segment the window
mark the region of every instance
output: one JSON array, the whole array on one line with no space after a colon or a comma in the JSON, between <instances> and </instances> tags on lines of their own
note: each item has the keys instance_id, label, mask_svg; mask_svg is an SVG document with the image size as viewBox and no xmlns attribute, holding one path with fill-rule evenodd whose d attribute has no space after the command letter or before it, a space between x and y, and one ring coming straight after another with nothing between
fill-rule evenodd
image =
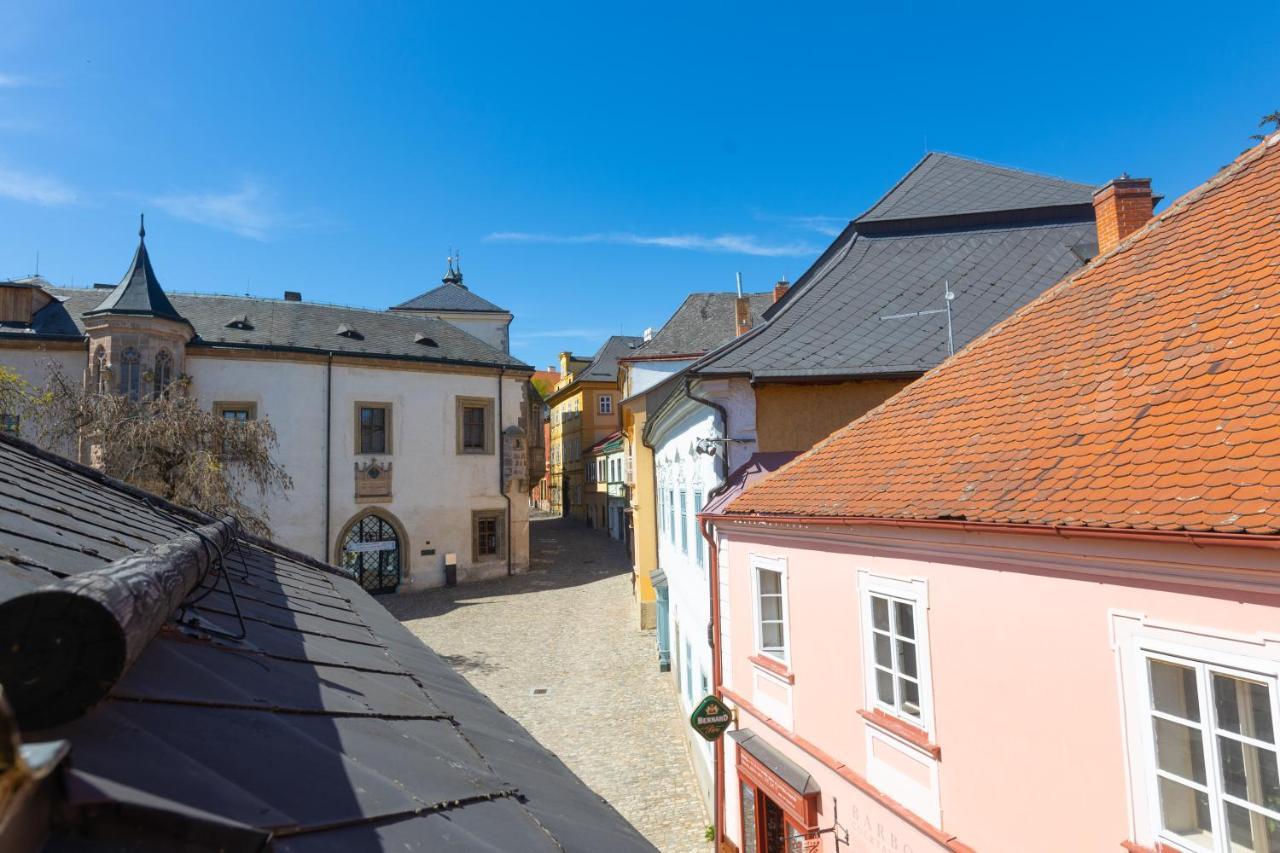
<instances>
[{"instance_id":1,"label":"window","mask_svg":"<svg viewBox=\"0 0 1280 853\"><path fill-rule=\"evenodd\" d=\"M391 452L391 405L386 403L358 402L356 406L356 444L355 453L360 454L385 454Z\"/></svg>"},{"instance_id":2,"label":"window","mask_svg":"<svg viewBox=\"0 0 1280 853\"><path fill-rule=\"evenodd\" d=\"M680 544L682 552L687 555L689 551L688 546L688 528L687 499L688 495L687 490L682 489L680 493Z\"/></svg>"},{"instance_id":3,"label":"window","mask_svg":"<svg viewBox=\"0 0 1280 853\"><path fill-rule=\"evenodd\" d=\"M665 489L659 488L657 498L658 507L657 508L659 530L665 534L666 530Z\"/></svg>"},{"instance_id":4,"label":"window","mask_svg":"<svg viewBox=\"0 0 1280 853\"><path fill-rule=\"evenodd\" d=\"M675 522L675 490L672 488L668 488L668 511L669 515L668 524L668 531L674 542Z\"/></svg>"},{"instance_id":5,"label":"window","mask_svg":"<svg viewBox=\"0 0 1280 853\"><path fill-rule=\"evenodd\" d=\"M0 413L0 432L15 436L19 435L20 429L20 415L13 413Z\"/></svg>"},{"instance_id":6,"label":"window","mask_svg":"<svg viewBox=\"0 0 1280 853\"><path fill-rule=\"evenodd\" d=\"M704 503L704 499L700 489L695 489L693 501L694 511L694 534L696 549L696 558L699 568L705 573L706 569L704 558L704 538L699 527L697 516L702 510Z\"/></svg>"},{"instance_id":7,"label":"window","mask_svg":"<svg viewBox=\"0 0 1280 853\"><path fill-rule=\"evenodd\" d=\"M256 419L256 403L250 402L215 402L213 406L213 413L231 424L243 424ZM222 451L224 455L232 453L228 438L224 437Z\"/></svg>"},{"instance_id":8,"label":"window","mask_svg":"<svg viewBox=\"0 0 1280 853\"><path fill-rule=\"evenodd\" d=\"M692 704L694 687L693 664L692 649L686 636L684 651L684 694L687 700Z\"/></svg>"},{"instance_id":9,"label":"window","mask_svg":"<svg viewBox=\"0 0 1280 853\"><path fill-rule=\"evenodd\" d=\"M502 558L505 554L504 539L505 513L499 510L472 512L472 523L473 562Z\"/></svg>"},{"instance_id":10,"label":"window","mask_svg":"<svg viewBox=\"0 0 1280 853\"><path fill-rule=\"evenodd\" d=\"M464 454L489 454L494 453L493 400L489 398L457 397L457 452Z\"/></svg>"},{"instance_id":11,"label":"window","mask_svg":"<svg viewBox=\"0 0 1280 853\"><path fill-rule=\"evenodd\" d=\"M602 394L598 396L598 410L600 414L612 414L612 397L608 394Z\"/></svg>"},{"instance_id":12,"label":"window","mask_svg":"<svg viewBox=\"0 0 1280 853\"><path fill-rule=\"evenodd\" d=\"M927 629L927 586L925 580L887 577L860 571L859 576L861 610L864 689L868 708L886 713L928 732L932 732L930 668Z\"/></svg>"},{"instance_id":13,"label":"window","mask_svg":"<svg viewBox=\"0 0 1280 853\"><path fill-rule=\"evenodd\" d=\"M162 349L157 353L153 373L153 395L157 400L163 395L173 378L173 357L169 351Z\"/></svg>"},{"instance_id":14,"label":"window","mask_svg":"<svg viewBox=\"0 0 1280 853\"><path fill-rule=\"evenodd\" d=\"M759 652L784 662L787 661L785 580L780 561L769 561L769 565L755 564L757 627L757 646Z\"/></svg>"},{"instance_id":15,"label":"window","mask_svg":"<svg viewBox=\"0 0 1280 853\"><path fill-rule=\"evenodd\" d=\"M141 360L140 355L136 349L130 348L124 351L121 358L118 389L120 394L125 396L134 401L139 398L141 383Z\"/></svg>"},{"instance_id":16,"label":"window","mask_svg":"<svg viewBox=\"0 0 1280 853\"><path fill-rule=\"evenodd\" d=\"M1275 727L1277 694L1275 678L1178 657L1150 653L1145 657L1148 698L1150 761L1147 772L1154 787L1158 827L1162 838L1207 851L1270 851L1280 849L1280 774Z\"/></svg>"}]
</instances>

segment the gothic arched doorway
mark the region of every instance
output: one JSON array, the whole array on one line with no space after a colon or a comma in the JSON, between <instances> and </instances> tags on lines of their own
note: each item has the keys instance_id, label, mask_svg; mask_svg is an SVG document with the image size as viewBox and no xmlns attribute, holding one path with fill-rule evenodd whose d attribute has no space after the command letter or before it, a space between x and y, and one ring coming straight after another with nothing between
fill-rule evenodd
<instances>
[{"instance_id":1,"label":"gothic arched doorway","mask_svg":"<svg viewBox=\"0 0 1280 853\"><path fill-rule=\"evenodd\" d=\"M403 540L396 524L380 514L370 512L351 521L340 540L338 557L342 566L354 572L357 582L371 593L394 592L400 583L402 571Z\"/></svg>"}]
</instances>

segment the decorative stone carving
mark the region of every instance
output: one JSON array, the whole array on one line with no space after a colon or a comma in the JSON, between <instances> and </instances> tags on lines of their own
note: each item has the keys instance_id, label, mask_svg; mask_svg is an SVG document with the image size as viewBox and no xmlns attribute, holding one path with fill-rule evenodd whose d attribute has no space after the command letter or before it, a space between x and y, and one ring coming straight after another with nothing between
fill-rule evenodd
<instances>
[{"instance_id":1,"label":"decorative stone carving","mask_svg":"<svg viewBox=\"0 0 1280 853\"><path fill-rule=\"evenodd\" d=\"M390 502L392 495L392 463L374 459L363 465L358 462L354 463L355 475L355 497L358 502Z\"/></svg>"}]
</instances>

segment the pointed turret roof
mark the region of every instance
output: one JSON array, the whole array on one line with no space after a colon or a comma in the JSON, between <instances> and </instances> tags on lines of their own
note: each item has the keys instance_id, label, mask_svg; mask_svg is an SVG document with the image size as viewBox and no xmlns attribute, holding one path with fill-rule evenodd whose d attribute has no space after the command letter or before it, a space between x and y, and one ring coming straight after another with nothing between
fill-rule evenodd
<instances>
[{"instance_id":1,"label":"pointed turret roof","mask_svg":"<svg viewBox=\"0 0 1280 853\"><path fill-rule=\"evenodd\" d=\"M128 271L103 302L91 311L85 312L85 316L116 314L157 317L181 322L185 319L175 309L160 285L151 264L145 242L145 229L144 222L140 217L139 244Z\"/></svg>"},{"instance_id":2,"label":"pointed turret roof","mask_svg":"<svg viewBox=\"0 0 1280 853\"><path fill-rule=\"evenodd\" d=\"M503 308L471 292L464 283L459 261L456 268L454 264L454 256L450 255L446 272L442 278L442 285L397 305L392 306L390 310L455 312L506 312Z\"/></svg>"}]
</instances>

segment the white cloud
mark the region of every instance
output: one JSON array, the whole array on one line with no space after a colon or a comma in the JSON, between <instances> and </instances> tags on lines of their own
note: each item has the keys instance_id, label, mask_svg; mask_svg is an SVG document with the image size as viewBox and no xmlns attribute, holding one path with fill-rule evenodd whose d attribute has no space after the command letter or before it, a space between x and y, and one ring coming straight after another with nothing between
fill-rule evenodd
<instances>
[{"instance_id":1,"label":"white cloud","mask_svg":"<svg viewBox=\"0 0 1280 853\"><path fill-rule=\"evenodd\" d=\"M0 72L0 88L17 88L29 85L30 81L26 78L4 72Z\"/></svg>"},{"instance_id":2,"label":"white cloud","mask_svg":"<svg viewBox=\"0 0 1280 853\"><path fill-rule=\"evenodd\" d=\"M494 232L484 239L499 242L548 243L561 244L602 244L661 247L687 250L731 253L770 257L811 255L820 249L806 242L766 243L754 236L730 234L711 236L692 234L660 235L643 235L630 232L615 232L568 235L522 232Z\"/></svg>"},{"instance_id":3,"label":"white cloud","mask_svg":"<svg viewBox=\"0 0 1280 853\"><path fill-rule=\"evenodd\" d=\"M833 237L838 236L848 223L847 219L829 216L817 215L813 216L798 216L786 217L785 220L796 227L817 232L826 236Z\"/></svg>"},{"instance_id":4,"label":"white cloud","mask_svg":"<svg viewBox=\"0 0 1280 853\"><path fill-rule=\"evenodd\" d=\"M168 195L155 197L149 201L174 216L207 226L229 231L256 240L267 241L276 229L292 223L289 219L275 212L269 194L253 182L246 182L234 191Z\"/></svg>"},{"instance_id":5,"label":"white cloud","mask_svg":"<svg viewBox=\"0 0 1280 853\"><path fill-rule=\"evenodd\" d=\"M55 206L75 203L78 199L76 191L57 179L42 176L0 166L0 196L20 201L46 206Z\"/></svg>"},{"instance_id":6,"label":"white cloud","mask_svg":"<svg viewBox=\"0 0 1280 853\"><path fill-rule=\"evenodd\" d=\"M559 338L600 339L608 336L609 332L599 329L575 328L565 328L526 332L513 333L513 340L527 340Z\"/></svg>"}]
</instances>

